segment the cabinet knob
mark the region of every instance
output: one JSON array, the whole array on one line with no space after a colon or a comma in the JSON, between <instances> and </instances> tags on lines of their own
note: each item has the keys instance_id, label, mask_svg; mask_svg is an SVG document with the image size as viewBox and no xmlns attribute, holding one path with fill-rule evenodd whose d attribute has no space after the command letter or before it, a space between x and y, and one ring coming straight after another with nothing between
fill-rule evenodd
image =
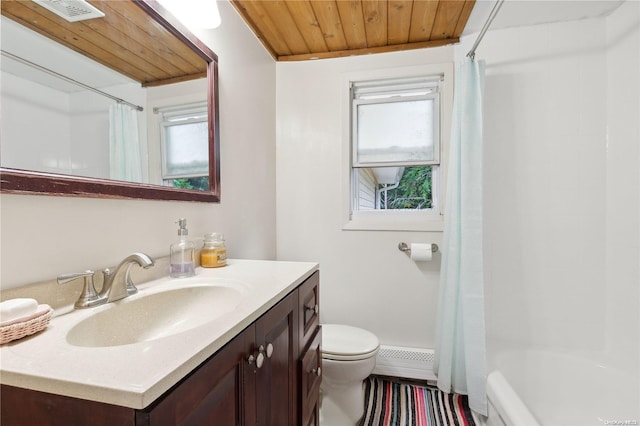
<instances>
[{"instance_id":1,"label":"cabinet knob","mask_svg":"<svg viewBox=\"0 0 640 426\"><path fill-rule=\"evenodd\" d=\"M316 304L312 306L305 305L304 307L306 311L313 311L316 315L319 311L319 307L318 304Z\"/></svg>"},{"instance_id":2,"label":"cabinet knob","mask_svg":"<svg viewBox=\"0 0 640 426\"><path fill-rule=\"evenodd\" d=\"M262 366L264 362L264 355L261 351L256 354L257 355L251 354L247 359L247 361L249 365L253 365L255 362L256 368L260 369Z\"/></svg>"},{"instance_id":3,"label":"cabinet knob","mask_svg":"<svg viewBox=\"0 0 640 426\"><path fill-rule=\"evenodd\" d=\"M319 378L321 375L321 367L317 367L317 368L312 369L311 373L318 376Z\"/></svg>"},{"instance_id":4,"label":"cabinet knob","mask_svg":"<svg viewBox=\"0 0 640 426\"><path fill-rule=\"evenodd\" d=\"M268 343L265 350L265 347L262 345L259 346L258 352L262 354L266 354L267 359L268 358L271 358L274 348L272 344L270 343Z\"/></svg>"}]
</instances>

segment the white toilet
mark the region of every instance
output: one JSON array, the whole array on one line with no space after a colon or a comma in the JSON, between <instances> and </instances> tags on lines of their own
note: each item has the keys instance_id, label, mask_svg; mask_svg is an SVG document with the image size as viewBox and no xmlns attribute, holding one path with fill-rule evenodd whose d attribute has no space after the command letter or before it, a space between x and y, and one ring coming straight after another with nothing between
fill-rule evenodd
<instances>
[{"instance_id":1,"label":"white toilet","mask_svg":"<svg viewBox=\"0 0 640 426\"><path fill-rule=\"evenodd\" d=\"M377 337L369 331L351 326L331 324L322 324L322 360L323 370L321 386L321 396L320 425L325 426L354 426L364 414L364 395L363 382L372 372L376 363L376 356L379 350L379 342Z\"/></svg>"}]
</instances>

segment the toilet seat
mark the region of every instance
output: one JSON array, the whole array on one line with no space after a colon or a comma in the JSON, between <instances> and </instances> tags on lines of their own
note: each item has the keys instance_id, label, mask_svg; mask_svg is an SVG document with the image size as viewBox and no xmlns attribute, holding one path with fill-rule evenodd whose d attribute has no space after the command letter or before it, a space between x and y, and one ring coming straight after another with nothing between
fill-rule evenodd
<instances>
[{"instance_id":1,"label":"toilet seat","mask_svg":"<svg viewBox=\"0 0 640 426\"><path fill-rule=\"evenodd\" d=\"M345 325L333 324L322 324L322 357L326 359L342 361L353 361L366 359L375 356L379 349L379 342L377 337L372 333L366 330Z\"/></svg>"}]
</instances>

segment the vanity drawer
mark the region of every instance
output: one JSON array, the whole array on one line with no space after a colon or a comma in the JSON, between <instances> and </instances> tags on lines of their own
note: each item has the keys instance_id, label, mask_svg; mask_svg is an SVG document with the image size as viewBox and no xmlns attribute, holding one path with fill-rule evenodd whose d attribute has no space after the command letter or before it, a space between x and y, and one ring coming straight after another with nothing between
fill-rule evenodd
<instances>
[{"instance_id":1,"label":"vanity drawer","mask_svg":"<svg viewBox=\"0 0 640 426\"><path fill-rule=\"evenodd\" d=\"M322 377L322 364L321 341L322 338L321 327L318 327L309 346L303 354L300 361L301 365L299 370L301 375L300 381L301 385L300 393L301 403L301 421L302 426L319 425L319 390Z\"/></svg>"},{"instance_id":2,"label":"vanity drawer","mask_svg":"<svg viewBox=\"0 0 640 426\"><path fill-rule=\"evenodd\" d=\"M298 301L299 305L299 343L301 352L307 347L309 342L313 336L319 324L320 301L319 296L319 270L312 275L299 287L299 297Z\"/></svg>"}]
</instances>

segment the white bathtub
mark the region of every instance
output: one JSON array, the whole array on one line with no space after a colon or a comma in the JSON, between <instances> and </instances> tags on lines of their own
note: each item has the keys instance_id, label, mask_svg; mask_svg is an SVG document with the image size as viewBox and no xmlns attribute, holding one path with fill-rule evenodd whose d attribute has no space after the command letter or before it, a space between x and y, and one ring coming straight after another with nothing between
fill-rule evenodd
<instances>
[{"instance_id":1,"label":"white bathtub","mask_svg":"<svg viewBox=\"0 0 640 426\"><path fill-rule=\"evenodd\" d=\"M550 352L536 351L509 354L499 361L500 369L489 374L487 381L487 391L489 402L489 416L486 422L487 426L539 426L640 425L640 413L638 388L640 379L637 372L627 372L609 367L586 358Z\"/></svg>"}]
</instances>

